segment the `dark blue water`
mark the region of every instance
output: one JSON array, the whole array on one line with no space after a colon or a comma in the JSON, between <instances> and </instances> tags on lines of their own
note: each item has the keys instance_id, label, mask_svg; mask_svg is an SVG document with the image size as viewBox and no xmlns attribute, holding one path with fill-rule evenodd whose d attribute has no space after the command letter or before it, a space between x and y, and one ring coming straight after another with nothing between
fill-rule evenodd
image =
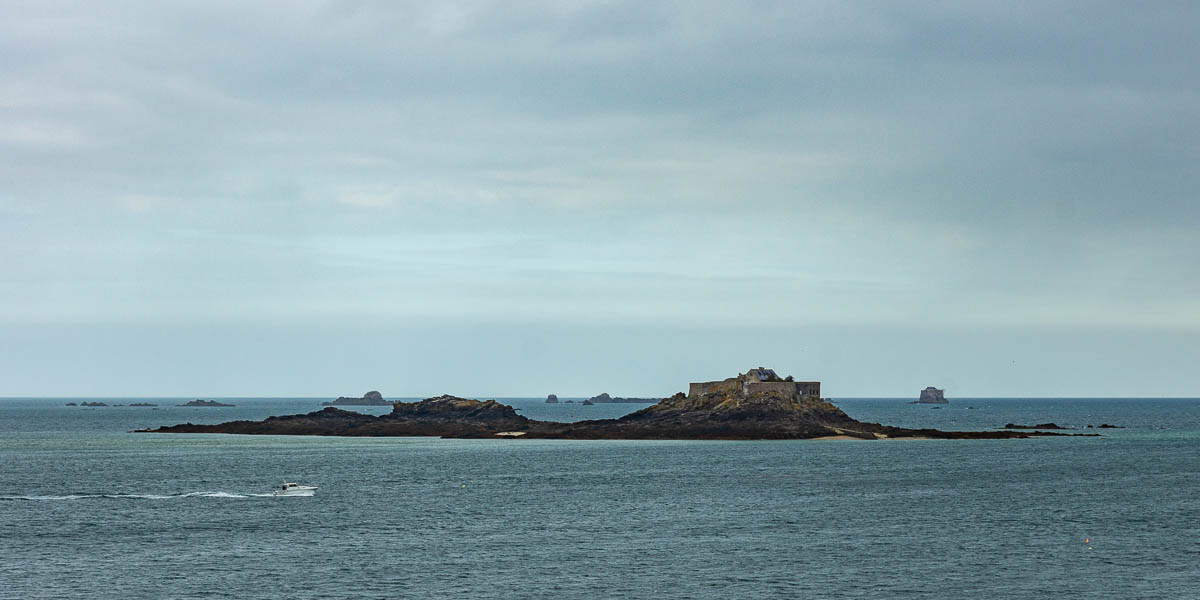
<instances>
[{"instance_id":1,"label":"dark blue water","mask_svg":"<svg viewBox=\"0 0 1200 600\"><path fill-rule=\"evenodd\" d=\"M1001 597L1200 598L1200 400L958 399L940 409L892 400L845 400L836 402L855 418L899 425L959 429L993 428L1008 422L1126 425L1096 438L966 441L693 442L381 439L131 434L130 429L182 422L212 422L315 410L320 399L236 399L236 408L180 408L177 400L158 400L159 408L65 408L66 399L0 399L0 598L398 598L728 598L733 597L956 598L983 593ZM532 418L576 419L619 415L642 405L552 406L520 399L507 401ZM321 486L314 497L279 498L264 496L283 478Z\"/></svg>"}]
</instances>

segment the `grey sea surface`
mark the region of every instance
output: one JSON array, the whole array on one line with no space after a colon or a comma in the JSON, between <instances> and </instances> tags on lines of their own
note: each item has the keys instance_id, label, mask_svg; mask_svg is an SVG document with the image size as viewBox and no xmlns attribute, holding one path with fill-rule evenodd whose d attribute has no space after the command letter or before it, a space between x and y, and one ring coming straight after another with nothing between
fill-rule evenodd
<instances>
[{"instance_id":1,"label":"grey sea surface","mask_svg":"<svg viewBox=\"0 0 1200 600\"><path fill-rule=\"evenodd\" d=\"M960 598L978 594L1017 598L1200 598L1200 399L953 399L945 406L912 405L901 399L834 400L854 418L910 427L990 430L1008 423L1121 424L1125 429L1087 430L1103 437L1012 440L777 441L757 442L477 440L134 434L133 429L186 422L209 423L319 410L322 398L224 398L231 408L178 408L190 398L91 398L114 405L150 401L158 407L67 407L74 399L0 399L0 598L683 598ZM645 405L546 405L542 399L502 399L530 418L564 420L621 416ZM283 479L320 486L313 497L276 498L269 494ZM375 415L388 407L346 407Z\"/></svg>"}]
</instances>

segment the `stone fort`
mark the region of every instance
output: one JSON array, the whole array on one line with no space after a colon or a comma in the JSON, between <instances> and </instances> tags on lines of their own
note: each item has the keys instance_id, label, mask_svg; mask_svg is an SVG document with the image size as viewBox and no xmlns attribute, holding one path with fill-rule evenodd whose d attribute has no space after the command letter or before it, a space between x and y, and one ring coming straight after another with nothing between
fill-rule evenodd
<instances>
[{"instance_id":1,"label":"stone fort","mask_svg":"<svg viewBox=\"0 0 1200 600\"><path fill-rule=\"evenodd\" d=\"M694 398L710 394L737 395L747 397L757 394L767 394L799 399L810 397L820 399L820 382L798 382L780 378L773 369L760 367L750 369L746 373L721 381L690 383L688 396Z\"/></svg>"}]
</instances>

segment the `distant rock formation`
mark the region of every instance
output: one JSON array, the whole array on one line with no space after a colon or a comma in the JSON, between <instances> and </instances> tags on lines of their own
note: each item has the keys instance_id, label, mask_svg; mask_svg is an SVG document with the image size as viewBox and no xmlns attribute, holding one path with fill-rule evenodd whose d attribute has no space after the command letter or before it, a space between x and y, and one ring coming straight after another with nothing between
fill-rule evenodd
<instances>
[{"instance_id":1,"label":"distant rock formation","mask_svg":"<svg viewBox=\"0 0 1200 600\"><path fill-rule=\"evenodd\" d=\"M177 405L183 407L232 407L236 405L221 403L221 402L197 399L183 404Z\"/></svg>"},{"instance_id":2,"label":"distant rock formation","mask_svg":"<svg viewBox=\"0 0 1200 600\"><path fill-rule=\"evenodd\" d=\"M1004 426L1004 429L1042 429L1059 430L1072 429L1070 428L1061 426L1052 422L1033 425L1027 425L1008 423Z\"/></svg>"},{"instance_id":3,"label":"distant rock formation","mask_svg":"<svg viewBox=\"0 0 1200 600\"><path fill-rule=\"evenodd\" d=\"M944 394L944 390L929 386L920 392L920 396L916 403L923 404L948 404L948 400L945 399Z\"/></svg>"},{"instance_id":4,"label":"distant rock formation","mask_svg":"<svg viewBox=\"0 0 1200 600\"><path fill-rule=\"evenodd\" d=\"M744 440L843 437L871 440L889 438L1000 439L1069 434L1035 431L1010 431L950 432L931 429L907 429L857 421L827 401L811 395L798 395L786 386L751 386L749 394L740 387L690 395L680 393L618 419L589 420L570 423L537 421L518 415L512 407L492 401L471 400L446 395L411 403L397 402L390 413L379 417L330 407L308 414L272 417L262 421L237 421L214 425L183 424L142 431L162 433L209 433L364 436L436 436L458 438L551 439L690 439Z\"/></svg>"},{"instance_id":5,"label":"distant rock formation","mask_svg":"<svg viewBox=\"0 0 1200 600\"><path fill-rule=\"evenodd\" d=\"M395 403L384 399L380 392L376 391L369 391L360 398L344 397L340 397L331 402L325 402L321 404L324 406L340 406L344 405L365 406L388 406Z\"/></svg>"},{"instance_id":6,"label":"distant rock formation","mask_svg":"<svg viewBox=\"0 0 1200 600\"><path fill-rule=\"evenodd\" d=\"M550 404L555 404L559 403L558 397L554 394L549 394L546 399L545 403Z\"/></svg>"},{"instance_id":7,"label":"distant rock formation","mask_svg":"<svg viewBox=\"0 0 1200 600\"><path fill-rule=\"evenodd\" d=\"M534 422L517 414L513 408L493 400L479 401L445 395L412 403L396 402L389 414L377 416L330 407L309 414L270 417L263 421L237 421L215 425L199 425L187 424L160 428L152 432L171 433L223 433L246 434L369 436L433 436L459 438L493 437L498 433L525 430Z\"/></svg>"},{"instance_id":8,"label":"distant rock formation","mask_svg":"<svg viewBox=\"0 0 1200 600\"><path fill-rule=\"evenodd\" d=\"M589 398L588 400L584 400L582 403L582 405L594 405L594 401L593 403Z\"/></svg>"},{"instance_id":9,"label":"distant rock formation","mask_svg":"<svg viewBox=\"0 0 1200 600\"><path fill-rule=\"evenodd\" d=\"M107 407L107 403L95 401L97 402L81 402L78 406L85 407Z\"/></svg>"},{"instance_id":10,"label":"distant rock formation","mask_svg":"<svg viewBox=\"0 0 1200 600\"><path fill-rule=\"evenodd\" d=\"M157 404L151 403L132 403L128 405L131 407L153 407L157 406Z\"/></svg>"},{"instance_id":11,"label":"distant rock formation","mask_svg":"<svg viewBox=\"0 0 1200 600\"><path fill-rule=\"evenodd\" d=\"M602 393L588 399L592 404L603 403L654 403L659 401L659 399L635 398L612 397L607 393Z\"/></svg>"},{"instance_id":12,"label":"distant rock formation","mask_svg":"<svg viewBox=\"0 0 1200 600\"><path fill-rule=\"evenodd\" d=\"M69 402L64 405L68 406L78 406L78 404L74 402Z\"/></svg>"}]
</instances>

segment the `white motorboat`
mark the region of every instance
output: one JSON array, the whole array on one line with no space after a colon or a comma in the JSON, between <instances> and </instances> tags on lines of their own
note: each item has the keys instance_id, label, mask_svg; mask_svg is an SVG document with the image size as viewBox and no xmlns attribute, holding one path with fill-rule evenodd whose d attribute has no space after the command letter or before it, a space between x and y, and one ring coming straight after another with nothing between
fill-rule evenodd
<instances>
[{"instance_id":1,"label":"white motorboat","mask_svg":"<svg viewBox=\"0 0 1200 600\"><path fill-rule=\"evenodd\" d=\"M312 496L318 488L317 486L312 486L289 482L284 481L279 489L274 490L273 495L278 496Z\"/></svg>"}]
</instances>

